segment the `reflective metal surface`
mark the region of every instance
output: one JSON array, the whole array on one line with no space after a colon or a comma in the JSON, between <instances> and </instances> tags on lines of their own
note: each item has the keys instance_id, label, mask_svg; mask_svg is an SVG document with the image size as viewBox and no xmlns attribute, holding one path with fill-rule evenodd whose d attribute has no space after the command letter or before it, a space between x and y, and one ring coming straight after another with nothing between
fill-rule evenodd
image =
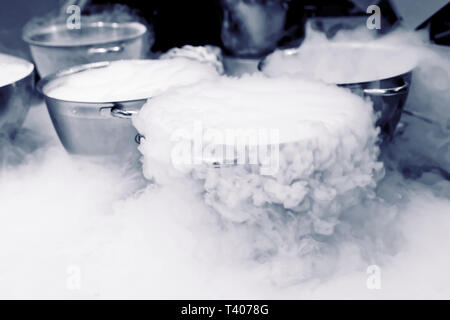
<instances>
[{"instance_id":1,"label":"reflective metal surface","mask_svg":"<svg viewBox=\"0 0 450 320\"><path fill-rule=\"evenodd\" d=\"M382 139L387 140L392 138L396 127L400 120L403 111L403 107L406 101L409 91L412 75L412 71L406 73L389 78L375 81L347 84L338 84L338 86L349 88L354 93L362 96L369 97L373 103L373 107L375 112L379 113L379 117L377 123L381 130Z\"/></svg>"},{"instance_id":2,"label":"reflective metal surface","mask_svg":"<svg viewBox=\"0 0 450 320\"><path fill-rule=\"evenodd\" d=\"M51 87L52 83L61 78L93 68L102 68L108 66L111 62L102 62L72 68L65 70L41 80L38 84L38 90L43 93L50 116L56 131L63 145L67 151L73 154L88 155L113 155L137 152L137 141L139 141L138 133L131 122L131 117L122 116L118 118L118 115L128 115L138 112L148 99L121 101L108 101L95 103L85 102L66 101L49 97L47 93Z\"/></svg>"},{"instance_id":3,"label":"reflective metal surface","mask_svg":"<svg viewBox=\"0 0 450 320\"><path fill-rule=\"evenodd\" d=\"M364 97L368 97L373 103L373 108L379 115L377 124L381 129L381 136L383 140L388 140L392 138L396 127L400 120L409 91L411 83L413 69L416 67L412 64L406 68L404 73L385 78L355 83L336 83L337 86L348 88L354 93ZM356 43L335 43L334 46L347 50L352 50L352 48L361 48L364 44ZM287 49L282 51L287 56L296 54L301 48ZM385 50L388 52L395 50L395 48L387 47L367 47L368 50ZM268 60L264 58L260 63L258 68L263 72ZM322 50L326 50L325 46Z\"/></svg>"},{"instance_id":4,"label":"reflective metal surface","mask_svg":"<svg viewBox=\"0 0 450 320\"><path fill-rule=\"evenodd\" d=\"M0 134L4 134L13 135L22 125L30 108L34 87L34 66L30 63L24 60L22 61L29 65L30 72L26 77L8 85L0 87Z\"/></svg>"},{"instance_id":5,"label":"reflective metal surface","mask_svg":"<svg viewBox=\"0 0 450 320\"><path fill-rule=\"evenodd\" d=\"M82 24L79 30L70 30L64 25L59 25L36 30L24 34L23 39L29 44L31 52L39 73L41 77L45 77L56 72L73 66L102 61L109 61L127 59L138 59L145 56L145 36L148 31L144 25L136 22L128 23L110 23L98 22L96 23Z\"/></svg>"}]
</instances>

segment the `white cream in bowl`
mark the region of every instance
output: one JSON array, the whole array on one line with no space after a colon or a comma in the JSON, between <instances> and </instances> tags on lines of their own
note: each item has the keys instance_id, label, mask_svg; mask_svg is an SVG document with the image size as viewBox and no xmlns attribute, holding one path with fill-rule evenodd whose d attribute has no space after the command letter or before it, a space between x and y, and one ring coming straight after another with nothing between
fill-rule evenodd
<instances>
[{"instance_id":1,"label":"white cream in bowl","mask_svg":"<svg viewBox=\"0 0 450 320\"><path fill-rule=\"evenodd\" d=\"M93 64L92 66L98 65L101 67L93 67L57 78L44 87L44 93L49 97L65 101L88 102L122 101L146 99L157 95L173 87L191 84L204 79L212 79L218 76L217 71L212 67L203 63L184 58L166 60L125 60L106 63Z\"/></svg>"},{"instance_id":2,"label":"white cream in bowl","mask_svg":"<svg viewBox=\"0 0 450 320\"><path fill-rule=\"evenodd\" d=\"M0 87L8 85L20 80L26 77L33 71L34 67L33 65L25 60L12 56L4 54L0 54Z\"/></svg>"}]
</instances>

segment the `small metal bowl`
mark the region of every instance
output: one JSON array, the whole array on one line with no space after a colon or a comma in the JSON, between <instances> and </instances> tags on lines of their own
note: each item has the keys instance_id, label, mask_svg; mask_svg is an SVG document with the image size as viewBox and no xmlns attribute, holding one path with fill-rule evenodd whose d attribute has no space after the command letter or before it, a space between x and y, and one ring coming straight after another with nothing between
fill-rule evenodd
<instances>
[{"instance_id":1,"label":"small metal bowl","mask_svg":"<svg viewBox=\"0 0 450 320\"><path fill-rule=\"evenodd\" d=\"M34 60L40 75L44 77L59 71L70 67L94 62L120 60L125 59L139 59L144 57L146 53L143 51L146 49L145 36L148 31L146 26L137 22L118 23L96 22L94 23L82 23L79 29L68 29L66 25L55 25L35 30L28 30L23 34L23 38L29 45Z\"/></svg>"},{"instance_id":2,"label":"small metal bowl","mask_svg":"<svg viewBox=\"0 0 450 320\"><path fill-rule=\"evenodd\" d=\"M114 62L107 61L78 66L67 69L42 79L37 86L38 91L43 94L52 121L60 140L67 151L73 154L95 156L124 154L137 151L135 140L138 144L140 137L131 120L131 116L139 111L148 99L142 99L122 101L85 102L69 101L50 97L47 93L62 79L87 70L105 68Z\"/></svg>"},{"instance_id":3,"label":"small metal bowl","mask_svg":"<svg viewBox=\"0 0 450 320\"><path fill-rule=\"evenodd\" d=\"M0 54L0 59L5 56L10 62L22 64L26 67L28 71L25 76L18 79L12 83L0 86L0 134L5 133L10 136L13 136L16 131L21 127L26 117L30 107L33 96L34 84L34 65L26 60L12 56Z\"/></svg>"}]
</instances>

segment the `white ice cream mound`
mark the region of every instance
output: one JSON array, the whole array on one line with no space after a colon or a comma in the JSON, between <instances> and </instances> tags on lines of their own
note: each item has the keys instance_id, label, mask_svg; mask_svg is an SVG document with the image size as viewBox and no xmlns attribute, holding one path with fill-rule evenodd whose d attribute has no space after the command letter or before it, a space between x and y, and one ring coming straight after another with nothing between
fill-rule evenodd
<instances>
[{"instance_id":1,"label":"white ice cream mound","mask_svg":"<svg viewBox=\"0 0 450 320\"><path fill-rule=\"evenodd\" d=\"M105 67L88 69L56 80L50 83L44 90L47 95L56 99L81 102L101 102L146 99L157 95L172 87L192 84L202 79L212 79L218 76L217 71L209 65L185 58L178 58L167 60L125 60L112 62Z\"/></svg>"},{"instance_id":2,"label":"white ice cream mound","mask_svg":"<svg viewBox=\"0 0 450 320\"><path fill-rule=\"evenodd\" d=\"M335 83L340 84L366 82L393 77L410 71L416 67L419 58L416 50L412 50L407 44L393 43L390 38L375 40L356 41L352 42L335 40L327 40L323 34L308 30L310 34L298 49L278 50L267 57L263 65L263 72L268 76L291 75L298 75L323 81L327 83Z\"/></svg>"},{"instance_id":3,"label":"white ice cream mound","mask_svg":"<svg viewBox=\"0 0 450 320\"><path fill-rule=\"evenodd\" d=\"M7 55L3 54L0 54L0 87L8 85L24 78L31 73L34 68L32 64L22 59Z\"/></svg>"},{"instance_id":4,"label":"white ice cream mound","mask_svg":"<svg viewBox=\"0 0 450 320\"><path fill-rule=\"evenodd\" d=\"M286 250L286 243L295 244L293 250L300 255L325 250L311 235L331 236L340 214L345 210L364 199L372 196L378 177L382 175L382 164L377 161L378 149L375 144L377 137L371 104L343 89L319 83L289 78L270 79L259 76L248 76L240 79L223 78L213 83L204 81L192 86L172 90L148 102L134 122L139 132L149 138L142 142L139 150L143 153L144 175L162 185L168 185L181 179L196 180L207 204L213 208L226 223L236 223L245 228L259 228L260 232L248 232L259 239L248 240L256 246L253 254L260 257L271 251ZM173 166L174 152L181 144L191 146L195 144L192 127L200 121L204 127L203 145L207 147L216 142L208 136L208 129L268 128L279 130L279 167L274 175L261 175L259 165L242 165L214 168L204 164L186 163L182 166ZM286 223L294 226L286 231Z\"/></svg>"},{"instance_id":5,"label":"white ice cream mound","mask_svg":"<svg viewBox=\"0 0 450 320\"><path fill-rule=\"evenodd\" d=\"M214 67L220 74L224 74L224 67L222 61L222 56L221 49L218 47L208 45L204 46L196 46L186 45L180 48L174 48L160 56L160 59L171 59L179 57L183 57L208 64Z\"/></svg>"}]
</instances>

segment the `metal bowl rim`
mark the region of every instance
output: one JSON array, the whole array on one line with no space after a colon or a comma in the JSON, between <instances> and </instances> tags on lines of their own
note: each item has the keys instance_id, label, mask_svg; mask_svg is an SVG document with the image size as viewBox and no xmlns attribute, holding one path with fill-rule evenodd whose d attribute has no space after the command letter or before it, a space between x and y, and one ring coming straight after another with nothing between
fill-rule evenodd
<instances>
[{"instance_id":1,"label":"metal bowl rim","mask_svg":"<svg viewBox=\"0 0 450 320\"><path fill-rule=\"evenodd\" d=\"M402 78L406 76L412 75L412 74L416 68L416 67L410 70L390 77L384 78L380 78L375 80L371 80L362 82L358 82L338 83L330 83L328 84L334 85L345 88L351 88L352 86L359 87L363 87L372 83L376 83L377 82L393 80L397 78Z\"/></svg>"},{"instance_id":2,"label":"metal bowl rim","mask_svg":"<svg viewBox=\"0 0 450 320\"><path fill-rule=\"evenodd\" d=\"M76 45L70 44L59 44L45 43L41 41L37 41L30 38L38 34L56 32L60 31L62 29L66 29L66 25L62 24L59 24L48 26L41 28L37 31L28 33L24 32L22 35L22 39L30 45L41 47L50 48L60 48L83 47L90 47L98 45L102 45L106 44L133 40L143 36L148 30L146 26L139 22L103 22L99 21L99 22L82 23L80 26L97 28L108 27L115 29L126 27L134 28L139 31L136 35L133 35L119 39L115 40L105 40L92 43Z\"/></svg>"},{"instance_id":3,"label":"metal bowl rim","mask_svg":"<svg viewBox=\"0 0 450 320\"><path fill-rule=\"evenodd\" d=\"M385 44L381 45L373 43L355 42L334 42L328 45L335 47L358 48L370 48L380 50L397 50L395 46ZM406 75L413 72L418 66L418 63L411 64L410 68L406 68L403 72L398 74L386 77L357 82L347 82L331 83L327 83L332 85L343 86L362 85L381 81L388 80ZM296 48L288 49L283 49L285 55L289 56L294 54L301 48L301 44L300 47ZM258 66L258 71L263 72L265 60L270 56L268 55L262 58ZM326 47L328 46L324 44L319 45Z\"/></svg>"},{"instance_id":4,"label":"metal bowl rim","mask_svg":"<svg viewBox=\"0 0 450 320\"><path fill-rule=\"evenodd\" d=\"M88 105L93 104L97 105L100 104L111 104L113 103L120 104L144 101L148 100L151 97L145 98L133 99L129 100L111 101L77 101L60 99L52 97L46 94L44 90L46 86L55 80L75 74L83 72L87 70L95 69L104 68L114 63L124 61L130 62L133 61L146 61L152 59L121 59L123 60L105 61L92 63L80 65L61 70L53 74L47 76L42 79L38 82L36 87L39 93L43 95L47 99L51 99L55 101L84 104Z\"/></svg>"}]
</instances>

